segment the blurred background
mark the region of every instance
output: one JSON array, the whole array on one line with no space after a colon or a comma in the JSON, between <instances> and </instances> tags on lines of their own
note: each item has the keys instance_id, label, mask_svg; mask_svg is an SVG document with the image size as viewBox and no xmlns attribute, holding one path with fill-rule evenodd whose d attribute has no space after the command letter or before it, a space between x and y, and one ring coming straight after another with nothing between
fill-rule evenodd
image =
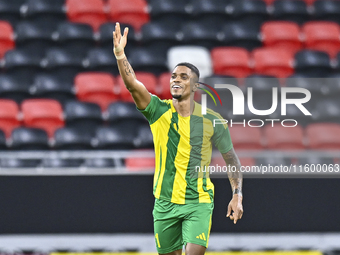
<instances>
[{"instance_id":1,"label":"blurred background","mask_svg":"<svg viewBox=\"0 0 340 255\"><path fill-rule=\"evenodd\" d=\"M209 97L208 106L218 111L226 119L247 124L229 127L234 146L243 166L313 166L317 169L339 169L340 155L340 0L99 0L0 0L0 254L47 254L53 252L156 252L153 234L152 208L154 200L152 193L154 158L152 137L148 123L136 109L132 99L119 75L116 61L112 51L112 34L116 22L120 22L122 27L129 27L128 43L125 52L138 78L150 92L164 99L172 98L169 92L170 72L177 63L184 61L194 63L201 72L201 81L212 86L216 84L230 84L238 86L248 98L247 88L253 88L253 104L256 109L269 109L272 104L272 88L278 88L279 105L275 112L267 116L254 116L245 104L245 116L233 115L231 92L217 89L224 106L215 106ZM215 205L209 251L299 251L314 250L326 254L340 254L340 187L337 173L330 176L309 174L304 172L298 176L268 175L244 176L244 218L235 225L224 216L232 193L227 176L217 175L213 180L215 187ZM294 105L287 105L287 115L281 116L280 93L282 87L300 87L311 91L311 100L304 105L313 114L307 117ZM295 119L299 124L292 128L283 128L279 121L273 127L265 119ZM249 127L248 120L259 119L265 121L263 127ZM220 155L215 151L211 165L223 165ZM302 95L291 93L290 98L298 98Z\"/></svg>"}]
</instances>

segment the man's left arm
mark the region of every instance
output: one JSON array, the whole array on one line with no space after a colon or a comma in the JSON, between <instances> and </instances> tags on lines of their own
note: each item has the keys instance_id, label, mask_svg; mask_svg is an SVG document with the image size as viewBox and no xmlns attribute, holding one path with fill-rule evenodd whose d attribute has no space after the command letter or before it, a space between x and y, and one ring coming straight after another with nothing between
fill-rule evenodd
<instances>
[{"instance_id":1,"label":"man's left arm","mask_svg":"<svg viewBox=\"0 0 340 255\"><path fill-rule=\"evenodd\" d=\"M243 214L242 197L243 199L242 192L242 186L243 178L241 170L240 172L241 165L239 160L233 148L228 151L229 152L223 153L222 154L222 155L228 168L228 176L231 186L233 195L231 200L228 206L228 209L226 217L230 217L230 219L234 221L234 224L236 224L237 220L241 219Z\"/></svg>"}]
</instances>

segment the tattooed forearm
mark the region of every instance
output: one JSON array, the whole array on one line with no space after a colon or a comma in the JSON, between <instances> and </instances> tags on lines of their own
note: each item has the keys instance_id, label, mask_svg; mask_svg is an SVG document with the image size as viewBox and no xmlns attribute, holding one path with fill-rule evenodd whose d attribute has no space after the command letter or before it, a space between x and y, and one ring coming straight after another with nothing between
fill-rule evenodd
<instances>
[{"instance_id":1,"label":"tattooed forearm","mask_svg":"<svg viewBox=\"0 0 340 255\"><path fill-rule=\"evenodd\" d=\"M242 184L243 178L242 173L240 170L241 165L240 164L239 160L234 150L235 149L232 149L226 153L223 153L222 155L225 161L227 166L231 166L227 168L231 170L229 172L228 170L228 175L232 190L233 194L243 195L242 194Z\"/></svg>"},{"instance_id":2,"label":"tattooed forearm","mask_svg":"<svg viewBox=\"0 0 340 255\"><path fill-rule=\"evenodd\" d=\"M127 60L125 58L123 61L124 69L124 71L127 76L129 76L130 73L134 78L136 78L135 74L131 66Z\"/></svg>"}]
</instances>

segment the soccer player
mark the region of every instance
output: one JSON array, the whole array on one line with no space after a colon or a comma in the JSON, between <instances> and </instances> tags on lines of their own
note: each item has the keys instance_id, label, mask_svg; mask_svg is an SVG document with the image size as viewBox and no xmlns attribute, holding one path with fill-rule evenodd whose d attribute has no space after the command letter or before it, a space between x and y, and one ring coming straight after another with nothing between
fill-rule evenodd
<instances>
[{"instance_id":1,"label":"soccer player","mask_svg":"<svg viewBox=\"0 0 340 255\"><path fill-rule=\"evenodd\" d=\"M144 85L136 79L134 72L125 55L124 50L127 42L128 28L121 34L120 26L118 22L113 33L114 53L116 57L120 74L127 88L131 94L138 109L148 120L153 134L156 159L156 167L154 175L154 189L155 203L153 212L155 240L157 249L159 254L182 254L183 245L185 245L185 254L194 255L204 254L208 245L213 207L214 187L209 177L209 173L203 170L205 166L209 166L212 152L212 143L219 149L227 165L235 170L228 173L233 195L228 207L227 216L236 223L243 215L242 198L242 178L239 160L233 149L227 125L219 125L213 126L213 119L223 118L217 113L207 108L207 115L201 115L201 105L194 101L194 94L198 87L199 71L195 66L189 63L180 63L174 68L170 81L170 89L173 99L161 100L156 96L149 93Z\"/></svg>"}]
</instances>

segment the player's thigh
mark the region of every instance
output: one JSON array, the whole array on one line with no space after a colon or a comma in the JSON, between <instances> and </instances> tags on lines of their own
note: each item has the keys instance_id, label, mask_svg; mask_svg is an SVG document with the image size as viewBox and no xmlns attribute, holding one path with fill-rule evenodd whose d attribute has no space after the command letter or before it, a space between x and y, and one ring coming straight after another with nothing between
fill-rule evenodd
<instances>
[{"instance_id":1,"label":"player's thigh","mask_svg":"<svg viewBox=\"0 0 340 255\"><path fill-rule=\"evenodd\" d=\"M209 236L212 222L213 204L202 203L194 206L190 211L187 216L182 223L183 240L185 244L190 243L200 245L204 247L208 247Z\"/></svg>"},{"instance_id":2,"label":"player's thigh","mask_svg":"<svg viewBox=\"0 0 340 255\"><path fill-rule=\"evenodd\" d=\"M157 250L159 254L165 254L173 252L177 250L182 249L183 245L182 230L182 221L174 212L173 208L173 204L167 202L161 201L156 200L153 212L154 222L154 231L155 239Z\"/></svg>"}]
</instances>

